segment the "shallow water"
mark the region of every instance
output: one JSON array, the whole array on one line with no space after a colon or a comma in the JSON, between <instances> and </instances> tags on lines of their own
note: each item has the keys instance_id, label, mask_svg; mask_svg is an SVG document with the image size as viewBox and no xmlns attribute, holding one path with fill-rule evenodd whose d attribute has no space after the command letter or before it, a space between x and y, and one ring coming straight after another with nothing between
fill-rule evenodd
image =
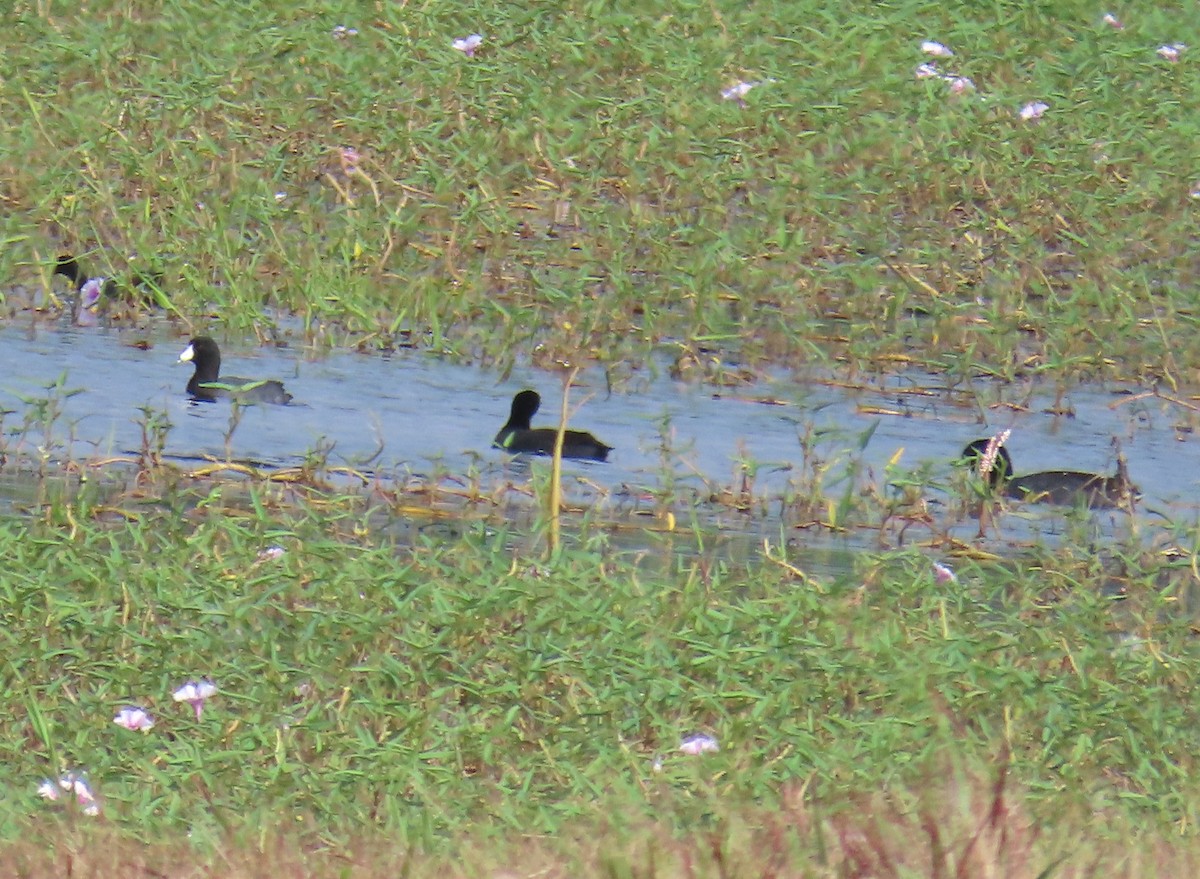
<instances>
[{"instance_id":1,"label":"shallow water","mask_svg":"<svg viewBox=\"0 0 1200 879\"><path fill-rule=\"evenodd\" d=\"M865 476L882 485L889 461L906 471L926 464L934 482L949 483L954 459L968 440L1012 427L1008 446L1019 474L1041 469L1115 470L1112 437L1118 437L1143 497L1140 508L1186 524L1197 520L1198 452L1189 427L1194 414L1157 398L1131 403L1128 388L1082 387L1066 395L1075 417L1051 415L1052 394L1022 389L1029 411L1003 406L988 410L983 424L976 398L1001 401L1015 389L979 381L969 388L951 388L945 376L905 375L883 379L868 390L797 380L782 373L734 390L672 380L665 370L635 378L618 393L608 394L601 370L581 374L571 400L578 409L571 426L591 431L615 448L609 463L565 462L569 485L585 486L584 499L607 495L628 512L654 507L653 493L669 482L677 493L705 498L720 488L737 489L748 471L756 497L796 494L805 462L801 436L817 435L814 456L835 475L860 462ZM329 463L353 466L383 479L432 473L475 474L483 487L526 479L529 466L489 446L505 419L513 393L527 386L540 390L544 404L535 424L556 424L561 383L555 375L520 367L505 379L487 370L448 363L427 353L405 352L389 357L339 352L313 360L300 350L256 347L225 342L222 370L254 378L280 378L296 399L292 406L245 406L229 441L232 458L272 466L297 465L317 446L332 445ZM165 413L171 424L164 451L175 459L223 458L233 410L227 402L191 404L183 391L192 367L175 362L187 339L158 339L148 351L134 346L144 335L106 328L0 328L0 406L9 411L3 426L10 446L32 406L26 400L58 396L63 414L49 429L60 458L137 454L144 406ZM1009 538L1053 532L1063 512L1044 508L1034 518L1018 517ZM719 530L761 540L762 523L737 513L720 517ZM1125 513L1096 513L1099 533L1122 529ZM64 388L81 392L65 398L45 390L65 375ZM968 520L950 532L968 538L976 527ZM826 482L825 493L834 497L844 489Z\"/></svg>"}]
</instances>

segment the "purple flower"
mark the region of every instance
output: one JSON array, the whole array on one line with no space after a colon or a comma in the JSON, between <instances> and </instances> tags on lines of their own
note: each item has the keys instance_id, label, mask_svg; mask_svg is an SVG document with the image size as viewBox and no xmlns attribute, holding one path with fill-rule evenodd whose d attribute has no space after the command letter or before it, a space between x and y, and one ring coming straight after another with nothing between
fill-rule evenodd
<instances>
[{"instance_id":1,"label":"purple flower","mask_svg":"<svg viewBox=\"0 0 1200 879\"><path fill-rule=\"evenodd\" d=\"M928 40L921 43L921 51L926 54L932 57L944 58L954 56L953 51L943 44L936 41Z\"/></svg>"},{"instance_id":2,"label":"purple flower","mask_svg":"<svg viewBox=\"0 0 1200 879\"><path fill-rule=\"evenodd\" d=\"M1156 54L1168 61L1173 63L1178 61L1181 53L1187 49L1187 45L1180 43L1174 43L1161 46L1156 50Z\"/></svg>"},{"instance_id":3,"label":"purple flower","mask_svg":"<svg viewBox=\"0 0 1200 879\"><path fill-rule=\"evenodd\" d=\"M207 679L203 679L199 681L189 681L172 694L176 702L186 702L193 706L197 721L201 718L205 701L217 693L218 689L212 681Z\"/></svg>"},{"instance_id":4,"label":"purple flower","mask_svg":"<svg viewBox=\"0 0 1200 879\"><path fill-rule=\"evenodd\" d=\"M48 779L44 779L39 786L37 792L43 798L52 801L57 801L61 798L60 789L64 792L74 794L77 803L85 815L96 817L100 812L100 805L95 795L88 784L84 773L66 772L56 783Z\"/></svg>"},{"instance_id":5,"label":"purple flower","mask_svg":"<svg viewBox=\"0 0 1200 879\"><path fill-rule=\"evenodd\" d=\"M685 754L695 756L710 752L716 752L720 750L717 740L712 736L702 733L694 733L684 737L678 749Z\"/></svg>"},{"instance_id":6,"label":"purple flower","mask_svg":"<svg viewBox=\"0 0 1200 879\"><path fill-rule=\"evenodd\" d=\"M1019 112L1019 117L1025 121L1040 119L1045 113L1049 109L1049 105L1044 102L1038 101L1026 104Z\"/></svg>"},{"instance_id":7,"label":"purple flower","mask_svg":"<svg viewBox=\"0 0 1200 879\"><path fill-rule=\"evenodd\" d=\"M340 153L340 159L342 166L343 173L349 175L357 172L357 166L361 159L359 152L354 147L343 147Z\"/></svg>"},{"instance_id":8,"label":"purple flower","mask_svg":"<svg viewBox=\"0 0 1200 879\"><path fill-rule=\"evenodd\" d=\"M80 287L80 307L83 309L90 309L94 307L100 299L106 279L102 277L91 278Z\"/></svg>"},{"instance_id":9,"label":"purple flower","mask_svg":"<svg viewBox=\"0 0 1200 879\"><path fill-rule=\"evenodd\" d=\"M100 811L100 805L85 778L81 776L73 776L72 781L72 786L77 803L85 814L93 817L98 815Z\"/></svg>"},{"instance_id":10,"label":"purple flower","mask_svg":"<svg viewBox=\"0 0 1200 879\"><path fill-rule=\"evenodd\" d=\"M975 90L975 84L969 77L954 75L947 75L946 79L948 83L950 92L956 95L964 94Z\"/></svg>"},{"instance_id":11,"label":"purple flower","mask_svg":"<svg viewBox=\"0 0 1200 879\"><path fill-rule=\"evenodd\" d=\"M278 545L271 545L259 551L256 558L260 561L269 561L281 558L287 552L284 548Z\"/></svg>"},{"instance_id":12,"label":"purple flower","mask_svg":"<svg viewBox=\"0 0 1200 879\"><path fill-rule=\"evenodd\" d=\"M128 706L121 709L114 718L114 723L127 729L133 731L147 732L154 727L155 723L152 717L144 709L134 706Z\"/></svg>"},{"instance_id":13,"label":"purple flower","mask_svg":"<svg viewBox=\"0 0 1200 879\"><path fill-rule=\"evenodd\" d=\"M453 40L452 44L452 48L462 52L468 57L473 57L476 51L483 42L484 38L481 34L473 33L466 37Z\"/></svg>"},{"instance_id":14,"label":"purple flower","mask_svg":"<svg viewBox=\"0 0 1200 879\"><path fill-rule=\"evenodd\" d=\"M740 106L745 107L744 97L753 89L757 87L776 82L775 79L770 78L759 81L741 81L721 91L721 97L725 100L729 100L736 101Z\"/></svg>"},{"instance_id":15,"label":"purple flower","mask_svg":"<svg viewBox=\"0 0 1200 879\"><path fill-rule=\"evenodd\" d=\"M758 83L742 81L721 91L721 97L726 100L736 100L740 102Z\"/></svg>"},{"instance_id":16,"label":"purple flower","mask_svg":"<svg viewBox=\"0 0 1200 879\"><path fill-rule=\"evenodd\" d=\"M935 582L939 584L943 584L953 582L957 582L957 577L951 568L938 562L934 562L933 567Z\"/></svg>"}]
</instances>

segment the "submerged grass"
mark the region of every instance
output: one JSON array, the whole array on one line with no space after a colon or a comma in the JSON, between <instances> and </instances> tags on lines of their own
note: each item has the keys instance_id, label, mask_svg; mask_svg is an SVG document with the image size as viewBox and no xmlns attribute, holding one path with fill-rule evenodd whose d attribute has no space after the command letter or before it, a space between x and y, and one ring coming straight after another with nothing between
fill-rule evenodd
<instances>
[{"instance_id":1,"label":"submerged grass","mask_svg":"<svg viewBox=\"0 0 1200 879\"><path fill-rule=\"evenodd\" d=\"M0 77L5 248L0 267L11 283L39 289L60 249L83 253L100 269L163 268L170 300L189 325L216 318L231 329L273 336L281 313L299 315L307 343L392 345L415 338L433 349L505 363L529 354L541 363L639 360L666 342L686 361L711 348L738 362L844 363L852 370L914 362L950 371L1194 380L1190 290L1195 273L1196 128L1186 109L1200 98L1188 51L1175 64L1154 54L1160 43L1200 43L1185 3L1130 11L1122 31L1104 24L1093 3L1027 6L907 1L889 4L651 4L630 12L578 1L547 8L429 3L351 7L111 0L80 10L53 2L15 4L7 13ZM922 38L947 42L958 54L943 65L973 79L976 91L953 97L942 79L915 79ZM487 37L473 58L450 47L473 29ZM1032 99L1051 105L1041 121L1022 122L1016 111ZM721 100L721 90L739 81L760 83L740 101Z\"/></svg>"}]
</instances>

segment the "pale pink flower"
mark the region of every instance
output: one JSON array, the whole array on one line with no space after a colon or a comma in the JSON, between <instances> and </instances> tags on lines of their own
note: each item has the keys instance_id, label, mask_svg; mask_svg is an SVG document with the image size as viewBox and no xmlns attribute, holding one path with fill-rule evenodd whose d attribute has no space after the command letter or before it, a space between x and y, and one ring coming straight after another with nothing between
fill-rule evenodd
<instances>
[{"instance_id":1,"label":"pale pink flower","mask_svg":"<svg viewBox=\"0 0 1200 879\"><path fill-rule=\"evenodd\" d=\"M1102 17L1102 22L1107 25L1115 29L1119 30L1124 28L1124 25L1113 13L1109 12Z\"/></svg>"},{"instance_id":2,"label":"pale pink flower","mask_svg":"<svg viewBox=\"0 0 1200 879\"><path fill-rule=\"evenodd\" d=\"M753 89L766 84L777 82L773 77L759 81L742 81L722 90L720 94L724 100L729 100L736 101L740 106L745 107L744 97Z\"/></svg>"},{"instance_id":3,"label":"pale pink flower","mask_svg":"<svg viewBox=\"0 0 1200 879\"><path fill-rule=\"evenodd\" d=\"M916 79L923 79L939 77L942 75L935 62L924 62L916 67L914 73Z\"/></svg>"},{"instance_id":4,"label":"pale pink flower","mask_svg":"<svg viewBox=\"0 0 1200 879\"><path fill-rule=\"evenodd\" d=\"M742 81L721 91L721 97L726 100L736 100L740 102L758 83Z\"/></svg>"},{"instance_id":5,"label":"pale pink flower","mask_svg":"<svg viewBox=\"0 0 1200 879\"><path fill-rule=\"evenodd\" d=\"M100 805L90 787L82 776L73 776L72 781L72 787L78 804L85 815L96 817L100 812Z\"/></svg>"},{"instance_id":6,"label":"pale pink flower","mask_svg":"<svg viewBox=\"0 0 1200 879\"><path fill-rule=\"evenodd\" d=\"M348 27L344 25L337 25L332 30L332 36L336 39L340 39L344 40L357 35L358 31L356 28Z\"/></svg>"},{"instance_id":7,"label":"pale pink flower","mask_svg":"<svg viewBox=\"0 0 1200 879\"><path fill-rule=\"evenodd\" d=\"M473 57L476 51L483 42L484 38L481 34L473 33L466 37L453 40L452 44L452 48L462 52L468 57Z\"/></svg>"},{"instance_id":8,"label":"pale pink flower","mask_svg":"<svg viewBox=\"0 0 1200 879\"><path fill-rule=\"evenodd\" d=\"M361 159L359 152L354 147L343 147L340 153L340 159L342 166L343 173L349 175L357 172L357 166Z\"/></svg>"},{"instance_id":9,"label":"pale pink flower","mask_svg":"<svg viewBox=\"0 0 1200 879\"><path fill-rule=\"evenodd\" d=\"M981 478L985 478L991 473L1000 451L1011 435L1011 429L1007 429L990 438L983 455L979 459L978 471Z\"/></svg>"},{"instance_id":10,"label":"pale pink flower","mask_svg":"<svg viewBox=\"0 0 1200 879\"><path fill-rule=\"evenodd\" d=\"M134 706L128 706L121 709L114 718L114 723L127 729L133 731L147 732L153 728L155 723L151 715L142 708Z\"/></svg>"},{"instance_id":11,"label":"pale pink flower","mask_svg":"<svg viewBox=\"0 0 1200 879\"><path fill-rule=\"evenodd\" d=\"M258 552L257 557L258 561L267 561L276 560L282 557L287 552L283 547L276 545L271 545Z\"/></svg>"},{"instance_id":12,"label":"pale pink flower","mask_svg":"<svg viewBox=\"0 0 1200 879\"><path fill-rule=\"evenodd\" d=\"M94 277L86 281L80 289L80 307L84 309L89 309L95 306L101 296L106 279L103 277Z\"/></svg>"},{"instance_id":13,"label":"pale pink flower","mask_svg":"<svg viewBox=\"0 0 1200 879\"><path fill-rule=\"evenodd\" d=\"M957 577L951 568L938 562L934 562L933 567L935 582L939 584L943 584L953 582L957 582Z\"/></svg>"},{"instance_id":14,"label":"pale pink flower","mask_svg":"<svg viewBox=\"0 0 1200 879\"><path fill-rule=\"evenodd\" d=\"M1027 121L1040 119L1045 113L1049 109L1049 105L1044 102L1038 101L1031 102L1022 107L1019 113L1020 119Z\"/></svg>"},{"instance_id":15,"label":"pale pink flower","mask_svg":"<svg viewBox=\"0 0 1200 879\"><path fill-rule=\"evenodd\" d=\"M952 57L955 53L942 43L932 40L928 40L921 43L921 51L926 54L932 57L943 58Z\"/></svg>"},{"instance_id":16,"label":"pale pink flower","mask_svg":"<svg viewBox=\"0 0 1200 879\"><path fill-rule=\"evenodd\" d=\"M85 814L89 816L97 816L100 812L100 805L95 795L88 784L84 775L73 772L67 772L55 782L48 779L43 780L38 789L39 796L51 801L57 801L61 798L60 789L64 792L74 794L77 803Z\"/></svg>"},{"instance_id":17,"label":"pale pink flower","mask_svg":"<svg viewBox=\"0 0 1200 879\"><path fill-rule=\"evenodd\" d=\"M193 708L198 721L201 717L205 701L217 693L218 689L214 683L207 679L197 681L190 681L186 683L173 694L174 700L178 702L188 702Z\"/></svg>"},{"instance_id":18,"label":"pale pink flower","mask_svg":"<svg viewBox=\"0 0 1200 879\"><path fill-rule=\"evenodd\" d=\"M695 733L684 737L681 742L679 749L682 753L693 756L697 756L706 753L720 751L718 741L712 736L702 733Z\"/></svg>"},{"instance_id":19,"label":"pale pink flower","mask_svg":"<svg viewBox=\"0 0 1200 879\"><path fill-rule=\"evenodd\" d=\"M946 79L948 83L950 92L956 95L964 94L975 90L975 85L970 78L963 76L948 75Z\"/></svg>"},{"instance_id":20,"label":"pale pink flower","mask_svg":"<svg viewBox=\"0 0 1200 879\"><path fill-rule=\"evenodd\" d=\"M1200 182L1195 186L1194 186L1189 194L1192 199L1200 199Z\"/></svg>"},{"instance_id":21,"label":"pale pink flower","mask_svg":"<svg viewBox=\"0 0 1200 879\"><path fill-rule=\"evenodd\" d=\"M1187 49L1187 45L1180 43L1162 45L1156 50L1156 54L1168 61L1173 63L1178 61L1181 53Z\"/></svg>"}]
</instances>

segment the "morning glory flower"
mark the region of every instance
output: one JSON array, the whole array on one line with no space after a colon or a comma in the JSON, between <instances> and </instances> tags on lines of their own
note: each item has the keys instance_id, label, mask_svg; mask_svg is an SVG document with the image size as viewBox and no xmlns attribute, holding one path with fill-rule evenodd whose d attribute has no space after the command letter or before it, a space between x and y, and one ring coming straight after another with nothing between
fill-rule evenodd
<instances>
[{"instance_id":1,"label":"morning glory flower","mask_svg":"<svg viewBox=\"0 0 1200 879\"><path fill-rule=\"evenodd\" d=\"M744 107L745 103L743 99L758 83L742 81L721 91L721 97L725 100L735 100Z\"/></svg>"},{"instance_id":2,"label":"morning glory flower","mask_svg":"<svg viewBox=\"0 0 1200 879\"><path fill-rule=\"evenodd\" d=\"M68 773L77 803L81 808L85 815L96 817L100 811L100 806L94 794L83 776Z\"/></svg>"},{"instance_id":3,"label":"morning glory flower","mask_svg":"<svg viewBox=\"0 0 1200 879\"><path fill-rule=\"evenodd\" d=\"M1027 121L1040 119L1045 113L1049 109L1049 105L1044 102L1039 101L1026 104L1019 112L1019 117L1023 120Z\"/></svg>"},{"instance_id":4,"label":"morning glory flower","mask_svg":"<svg viewBox=\"0 0 1200 879\"><path fill-rule=\"evenodd\" d=\"M147 732L154 727L155 723L153 719L144 709L134 706L128 706L121 709L114 718L114 723L127 729L133 731Z\"/></svg>"},{"instance_id":5,"label":"morning glory flower","mask_svg":"<svg viewBox=\"0 0 1200 879\"><path fill-rule=\"evenodd\" d=\"M924 62L916 67L914 73L916 79L923 79L941 77L941 73L935 62Z\"/></svg>"},{"instance_id":6,"label":"morning glory flower","mask_svg":"<svg viewBox=\"0 0 1200 879\"><path fill-rule=\"evenodd\" d=\"M954 55L953 51L943 44L929 39L921 44L921 51L928 55L941 58L950 57Z\"/></svg>"},{"instance_id":7,"label":"morning glory flower","mask_svg":"<svg viewBox=\"0 0 1200 879\"><path fill-rule=\"evenodd\" d=\"M198 721L201 717L205 701L217 693L218 689L214 683L206 678L200 681L189 681L172 694L176 702L188 702L193 708Z\"/></svg>"},{"instance_id":8,"label":"morning glory flower","mask_svg":"<svg viewBox=\"0 0 1200 879\"><path fill-rule=\"evenodd\" d=\"M89 309L95 306L101 296L106 280L104 277L94 277L86 281L80 289L80 306L85 309Z\"/></svg>"},{"instance_id":9,"label":"morning glory flower","mask_svg":"<svg viewBox=\"0 0 1200 879\"><path fill-rule=\"evenodd\" d=\"M37 792L42 798L56 802L61 798L60 789L65 792L74 794L77 802L85 815L94 816L100 814L100 806L84 775L73 772L67 772L55 782L45 778L38 788Z\"/></svg>"},{"instance_id":10,"label":"morning glory flower","mask_svg":"<svg viewBox=\"0 0 1200 879\"><path fill-rule=\"evenodd\" d=\"M1156 54L1168 61L1173 63L1178 61L1181 53L1188 48L1186 45L1181 43L1174 43L1161 46L1156 50Z\"/></svg>"},{"instance_id":11,"label":"morning glory flower","mask_svg":"<svg viewBox=\"0 0 1200 879\"><path fill-rule=\"evenodd\" d=\"M1124 24L1111 12L1105 14L1102 18L1102 22L1117 30L1124 29Z\"/></svg>"},{"instance_id":12,"label":"morning glory flower","mask_svg":"<svg viewBox=\"0 0 1200 879\"><path fill-rule=\"evenodd\" d=\"M481 34L473 33L466 37L453 40L452 45L454 49L462 52L468 57L473 57L476 51L485 39Z\"/></svg>"},{"instance_id":13,"label":"morning glory flower","mask_svg":"<svg viewBox=\"0 0 1200 879\"><path fill-rule=\"evenodd\" d=\"M712 736L702 733L695 733L684 737L678 749L685 754L695 756L710 752L716 752L720 750L717 740Z\"/></svg>"},{"instance_id":14,"label":"morning glory flower","mask_svg":"<svg viewBox=\"0 0 1200 879\"><path fill-rule=\"evenodd\" d=\"M737 102L741 106L745 107L744 97L753 89L759 86L777 81L773 79L765 79L761 81L741 81L721 91L721 97L725 100L732 100Z\"/></svg>"},{"instance_id":15,"label":"morning glory flower","mask_svg":"<svg viewBox=\"0 0 1200 879\"><path fill-rule=\"evenodd\" d=\"M957 582L957 577L954 572L950 567L934 561L933 568L935 582L939 584L943 584L951 582Z\"/></svg>"},{"instance_id":16,"label":"morning glory flower","mask_svg":"<svg viewBox=\"0 0 1200 879\"><path fill-rule=\"evenodd\" d=\"M340 159L343 173L349 175L357 172L357 166L361 159L361 155L355 148L347 146L342 148L340 154Z\"/></svg>"}]
</instances>

